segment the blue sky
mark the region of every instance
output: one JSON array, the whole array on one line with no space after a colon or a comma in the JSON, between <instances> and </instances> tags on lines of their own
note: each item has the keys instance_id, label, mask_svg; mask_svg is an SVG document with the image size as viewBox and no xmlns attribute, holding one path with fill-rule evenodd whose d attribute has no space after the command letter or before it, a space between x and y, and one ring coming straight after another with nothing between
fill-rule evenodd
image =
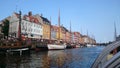
<instances>
[{"instance_id":1,"label":"blue sky","mask_svg":"<svg viewBox=\"0 0 120 68\"><path fill-rule=\"evenodd\" d=\"M22 12L22 14L26 14L30 11L32 11L33 14L43 14L43 16L49 19L50 19L50 16L52 20L52 24L55 25L58 23L58 12L60 8L61 24L63 24L68 30L70 26L70 22L71 20L72 27L72 31L78 31L83 34L87 34L87 30L88 31L88 35L93 37L94 35L97 42L105 42L112 41L114 38L114 22L116 22L117 32L117 34L120 34L120 0L1 0L0 5L0 20L1 20L11 15L12 15L13 12L19 12L20 9Z\"/></svg>"}]
</instances>

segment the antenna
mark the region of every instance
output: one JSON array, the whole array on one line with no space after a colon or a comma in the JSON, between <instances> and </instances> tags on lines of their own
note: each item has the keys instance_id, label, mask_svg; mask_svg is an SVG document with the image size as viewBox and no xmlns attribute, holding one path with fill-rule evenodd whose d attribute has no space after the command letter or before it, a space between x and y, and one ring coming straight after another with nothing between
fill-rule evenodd
<instances>
[{"instance_id":1,"label":"antenna","mask_svg":"<svg viewBox=\"0 0 120 68\"><path fill-rule=\"evenodd\" d=\"M114 21L114 40L116 41L117 34L116 29L116 23Z\"/></svg>"},{"instance_id":2,"label":"antenna","mask_svg":"<svg viewBox=\"0 0 120 68\"><path fill-rule=\"evenodd\" d=\"M59 12L58 21L58 25L60 28L60 10L59 8Z\"/></svg>"},{"instance_id":3,"label":"antenna","mask_svg":"<svg viewBox=\"0 0 120 68\"><path fill-rule=\"evenodd\" d=\"M18 6L16 4L16 8L15 10L17 13Z\"/></svg>"},{"instance_id":4,"label":"antenna","mask_svg":"<svg viewBox=\"0 0 120 68\"><path fill-rule=\"evenodd\" d=\"M70 21L70 44L71 42L72 37L71 36L72 36L71 33L71 19Z\"/></svg>"},{"instance_id":5,"label":"antenna","mask_svg":"<svg viewBox=\"0 0 120 68\"><path fill-rule=\"evenodd\" d=\"M82 26L81 28L81 35L82 33Z\"/></svg>"},{"instance_id":6,"label":"antenna","mask_svg":"<svg viewBox=\"0 0 120 68\"><path fill-rule=\"evenodd\" d=\"M88 29L87 31L87 37L88 35Z\"/></svg>"},{"instance_id":7,"label":"antenna","mask_svg":"<svg viewBox=\"0 0 120 68\"><path fill-rule=\"evenodd\" d=\"M51 22L51 15L50 17L50 24Z\"/></svg>"},{"instance_id":8,"label":"antenna","mask_svg":"<svg viewBox=\"0 0 120 68\"><path fill-rule=\"evenodd\" d=\"M70 34L71 32L71 19L70 21Z\"/></svg>"},{"instance_id":9,"label":"antenna","mask_svg":"<svg viewBox=\"0 0 120 68\"><path fill-rule=\"evenodd\" d=\"M19 11L18 10L18 6L19 0L16 0L15 12Z\"/></svg>"}]
</instances>

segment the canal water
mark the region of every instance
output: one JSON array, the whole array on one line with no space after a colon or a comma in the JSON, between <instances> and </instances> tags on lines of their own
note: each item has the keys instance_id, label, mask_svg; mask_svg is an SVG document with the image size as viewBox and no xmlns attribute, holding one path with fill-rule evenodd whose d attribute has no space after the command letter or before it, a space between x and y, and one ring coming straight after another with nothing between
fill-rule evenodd
<instances>
[{"instance_id":1,"label":"canal water","mask_svg":"<svg viewBox=\"0 0 120 68\"><path fill-rule=\"evenodd\" d=\"M38 51L40 52L31 51L30 54L25 54L21 56L12 54L13 55L0 55L0 68L90 68L93 63L97 57L104 47L102 46L95 46L97 47L92 47L86 48L88 47L81 48L67 49L63 50L59 50L45 51Z\"/></svg>"}]
</instances>

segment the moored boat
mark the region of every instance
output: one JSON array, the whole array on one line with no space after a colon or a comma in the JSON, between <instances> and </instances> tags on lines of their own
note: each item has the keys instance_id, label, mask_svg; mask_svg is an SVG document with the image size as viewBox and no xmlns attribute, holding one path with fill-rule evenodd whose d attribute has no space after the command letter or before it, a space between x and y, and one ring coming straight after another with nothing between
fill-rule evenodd
<instances>
[{"instance_id":1,"label":"moored boat","mask_svg":"<svg viewBox=\"0 0 120 68\"><path fill-rule=\"evenodd\" d=\"M95 47L97 45L90 44L86 44L87 47Z\"/></svg>"},{"instance_id":2,"label":"moored boat","mask_svg":"<svg viewBox=\"0 0 120 68\"><path fill-rule=\"evenodd\" d=\"M80 48L80 45L76 45L76 48Z\"/></svg>"},{"instance_id":3,"label":"moored boat","mask_svg":"<svg viewBox=\"0 0 120 68\"><path fill-rule=\"evenodd\" d=\"M59 40L61 40L60 37L60 11L59 11L58 24L58 38L56 42L58 43L52 44L54 43L50 44L47 45L49 51L50 50L57 50L66 49L66 44L65 44L61 41ZM50 31L50 33L51 33L51 32Z\"/></svg>"},{"instance_id":4,"label":"moored boat","mask_svg":"<svg viewBox=\"0 0 120 68\"><path fill-rule=\"evenodd\" d=\"M15 53L19 52L20 54L21 56L22 54L22 52L29 51L29 50L31 47L31 46L26 44L24 45L20 43L22 42L11 43L9 42L0 46L0 52L5 53L15 52ZM8 43L9 43L9 44L8 45Z\"/></svg>"},{"instance_id":5,"label":"moored boat","mask_svg":"<svg viewBox=\"0 0 120 68\"><path fill-rule=\"evenodd\" d=\"M38 42L40 44L37 44L35 50L38 51L43 51L48 50L47 44L46 43Z\"/></svg>"},{"instance_id":6,"label":"moored boat","mask_svg":"<svg viewBox=\"0 0 120 68\"><path fill-rule=\"evenodd\" d=\"M56 45L58 44L48 44L48 49L51 50L55 50L66 49L66 45L64 44L58 45L60 44Z\"/></svg>"},{"instance_id":7,"label":"moored boat","mask_svg":"<svg viewBox=\"0 0 120 68\"><path fill-rule=\"evenodd\" d=\"M89 44L86 44L87 47L91 47L93 45Z\"/></svg>"}]
</instances>

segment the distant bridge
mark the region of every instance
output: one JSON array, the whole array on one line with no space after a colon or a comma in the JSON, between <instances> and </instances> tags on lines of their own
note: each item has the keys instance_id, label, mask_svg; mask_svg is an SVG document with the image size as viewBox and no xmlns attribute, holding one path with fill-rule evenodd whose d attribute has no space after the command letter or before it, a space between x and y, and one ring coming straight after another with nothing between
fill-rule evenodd
<instances>
[{"instance_id":1,"label":"distant bridge","mask_svg":"<svg viewBox=\"0 0 120 68\"><path fill-rule=\"evenodd\" d=\"M114 55L113 56L111 59L107 60L107 56L111 53L110 52L119 47L120 47L120 40L118 41L116 41L106 46L97 58L92 66L92 68L119 68L120 66L120 51L119 51Z\"/></svg>"}]
</instances>

